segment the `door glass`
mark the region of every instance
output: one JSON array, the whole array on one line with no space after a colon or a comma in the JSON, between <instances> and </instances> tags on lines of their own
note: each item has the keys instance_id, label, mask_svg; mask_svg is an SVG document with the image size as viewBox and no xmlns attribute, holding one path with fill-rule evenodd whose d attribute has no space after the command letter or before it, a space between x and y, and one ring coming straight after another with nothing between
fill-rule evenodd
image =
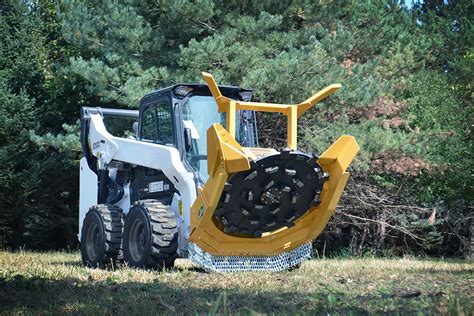
<instances>
[{"instance_id":1,"label":"door glass","mask_svg":"<svg viewBox=\"0 0 474 316\"><path fill-rule=\"evenodd\" d=\"M142 115L142 119L141 138L143 140L150 141L154 141L157 139L156 118L156 112L154 104L146 107L145 108Z\"/></svg>"},{"instance_id":2,"label":"door glass","mask_svg":"<svg viewBox=\"0 0 474 316\"><path fill-rule=\"evenodd\" d=\"M173 144L173 134L172 121L171 108L170 104L166 102L167 103L160 103L156 104L157 121L158 133L158 137L157 139L159 143L164 144Z\"/></svg>"},{"instance_id":3,"label":"door glass","mask_svg":"<svg viewBox=\"0 0 474 316\"><path fill-rule=\"evenodd\" d=\"M187 158L192 167L199 173L200 177L204 182L208 180L207 167L207 129L214 123L219 123L225 128L226 124L225 123L226 119L225 113L219 113L217 104L212 96L192 96L183 106L183 118L185 127L190 128L193 146L191 151L187 153Z\"/></svg>"},{"instance_id":4,"label":"door glass","mask_svg":"<svg viewBox=\"0 0 474 316\"><path fill-rule=\"evenodd\" d=\"M173 144L173 130L172 121L171 106L168 100L164 99L148 106L144 110L142 116L142 121L141 136L142 140L151 141L166 145Z\"/></svg>"}]
</instances>

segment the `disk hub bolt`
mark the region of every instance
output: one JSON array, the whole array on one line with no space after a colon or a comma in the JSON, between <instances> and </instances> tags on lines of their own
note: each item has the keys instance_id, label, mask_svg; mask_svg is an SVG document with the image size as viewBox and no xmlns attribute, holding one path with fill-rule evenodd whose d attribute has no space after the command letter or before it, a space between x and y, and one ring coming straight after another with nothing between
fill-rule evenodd
<instances>
[{"instance_id":1,"label":"disk hub bolt","mask_svg":"<svg viewBox=\"0 0 474 316\"><path fill-rule=\"evenodd\" d=\"M270 204L279 203L280 201L281 196L281 192L278 188L274 187L272 187L267 190L261 195L261 199L262 203L266 204L266 205Z\"/></svg>"}]
</instances>

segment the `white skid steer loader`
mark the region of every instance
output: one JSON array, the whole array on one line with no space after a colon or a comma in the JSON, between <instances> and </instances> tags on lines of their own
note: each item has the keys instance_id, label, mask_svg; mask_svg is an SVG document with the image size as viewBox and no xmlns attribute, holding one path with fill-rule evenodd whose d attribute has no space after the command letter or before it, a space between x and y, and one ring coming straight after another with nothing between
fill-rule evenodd
<instances>
[{"instance_id":1,"label":"white skid steer loader","mask_svg":"<svg viewBox=\"0 0 474 316\"><path fill-rule=\"evenodd\" d=\"M80 203L79 234L83 264L93 267L102 267L107 264L122 261L133 267L154 268L172 267L177 257L189 257L194 263L207 270L223 272L248 270L279 271L297 266L312 255L311 243L323 230L335 209L349 176L346 170L359 149L355 139L350 136L342 136L318 158L297 150L297 118L319 101L336 91L341 85L331 85L299 104L274 104L250 102L252 91L236 87L218 86L210 74L202 73L207 84L181 84L158 90L143 97L139 110L126 110L82 107L81 138L84 157L80 160ZM288 147L282 150L258 147L255 111L276 112L288 117ZM104 121L116 117L132 119L135 136L121 137L113 136L107 129Z\"/></svg>"}]
</instances>

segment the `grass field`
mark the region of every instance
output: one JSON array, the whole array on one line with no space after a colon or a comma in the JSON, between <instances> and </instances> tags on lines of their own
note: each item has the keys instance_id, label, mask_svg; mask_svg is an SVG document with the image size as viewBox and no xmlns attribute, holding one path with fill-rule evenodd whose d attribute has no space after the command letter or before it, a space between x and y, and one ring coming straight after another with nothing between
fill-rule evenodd
<instances>
[{"instance_id":1,"label":"grass field","mask_svg":"<svg viewBox=\"0 0 474 316\"><path fill-rule=\"evenodd\" d=\"M240 314L347 314L435 314L472 315L474 311L474 263L469 261L398 259L325 259L306 261L300 269L289 272L273 273L239 273L227 274L207 273L195 268L186 260L178 260L176 269L163 272L136 270L121 266L114 271L83 268L78 253L66 253L0 252L0 312L8 314L60 314L65 313L98 314L148 314L152 313L179 314L183 313Z\"/></svg>"}]
</instances>

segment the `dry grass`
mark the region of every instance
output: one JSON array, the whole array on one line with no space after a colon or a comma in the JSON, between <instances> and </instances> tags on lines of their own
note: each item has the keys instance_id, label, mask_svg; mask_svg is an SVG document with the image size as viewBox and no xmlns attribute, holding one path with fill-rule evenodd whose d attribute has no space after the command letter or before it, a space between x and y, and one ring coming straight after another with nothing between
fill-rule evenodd
<instances>
[{"instance_id":1,"label":"dry grass","mask_svg":"<svg viewBox=\"0 0 474 316\"><path fill-rule=\"evenodd\" d=\"M332 314L378 314L382 313L405 314L473 314L474 263L467 261L422 260L412 259L324 259L305 262L299 270L279 273L242 273L228 274L206 273L195 268L186 260L179 260L176 270L161 272L136 270L121 266L114 271L89 269L82 267L78 253L66 253L0 252L0 313L28 313L55 314L62 313L105 314L196 313L227 314L236 313L245 314L266 313L286 314L291 313Z\"/></svg>"}]
</instances>

